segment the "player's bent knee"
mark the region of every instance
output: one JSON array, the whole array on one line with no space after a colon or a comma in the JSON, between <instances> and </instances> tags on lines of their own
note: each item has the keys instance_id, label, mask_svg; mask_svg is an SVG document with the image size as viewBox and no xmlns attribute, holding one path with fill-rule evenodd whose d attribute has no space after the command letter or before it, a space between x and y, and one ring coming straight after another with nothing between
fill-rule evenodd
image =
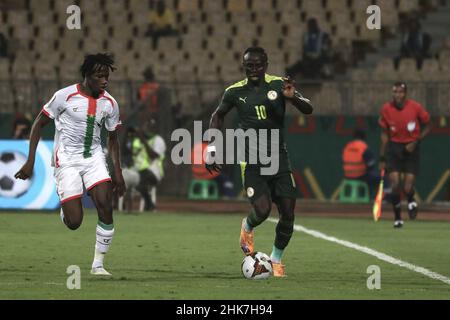
<instances>
[{"instance_id":1,"label":"player's bent knee","mask_svg":"<svg viewBox=\"0 0 450 320\"><path fill-rule=\"evenodd\" d=\"M270 214L271 209L270 206L255 206L255 208L254 208L257 215L259 217L264 220L268 218Z\"/></svg>"},{"instance_id":2,"label":"player's bent knee","mask_svg":"<svg viewBox=\"0 0 450 320\"><path fill-rule=\"evenodd\" d=\"M66 216L64 219L65 221L66 226L71 230L76 230L81 226L82 222L82 218L72 218L72 219Z\"/></svg>"},{"instance_id":3,"label":"player's bent knee","mask_svg":"<svg viewBox=\"0 0 450 320\"><path fill-rule=\"evenodd\" d=\"M66 223L66 226L71 230L76 230L81 226L81 222L77 222L75 223Z\"/></svg>"}]
</instances>

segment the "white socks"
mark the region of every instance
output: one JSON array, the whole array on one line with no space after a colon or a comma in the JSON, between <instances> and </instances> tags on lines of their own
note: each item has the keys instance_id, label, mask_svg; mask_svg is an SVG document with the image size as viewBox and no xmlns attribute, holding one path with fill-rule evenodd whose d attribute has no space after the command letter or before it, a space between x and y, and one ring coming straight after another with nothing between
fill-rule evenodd
<instances>
[{"instance_id":1,"label":"white socks","mask_svg":"<svg viewBox=\"0 0 450 320\"><path fill-rule=\"evenodd\" d=\"M96 228L96 238L95 251L94 260L92 266L94 268L103 267L104 256L109 249L111 244L114 233L114 229L112 224L108 225L104 224L99 221Z\"/></svg>"}]
</instances>

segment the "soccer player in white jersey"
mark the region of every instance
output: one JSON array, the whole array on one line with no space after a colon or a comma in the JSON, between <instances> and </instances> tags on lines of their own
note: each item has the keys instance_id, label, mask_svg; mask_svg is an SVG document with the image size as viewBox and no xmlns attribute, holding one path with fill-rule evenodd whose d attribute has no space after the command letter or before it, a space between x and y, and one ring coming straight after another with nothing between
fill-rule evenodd
<instances>
[{"instance_id":1,"label":"soccer player in white jersey","mask_svg":"<svg viewBox=\"0 0 450 320\"><path fill-rule=\"evenodd\" d=\"M80 69L83 79L82 83L72 85L57 91L35 119L31 132L28 159L21 169L16 173L15 177L21 179L29 179L32 175L35 159L36 148L41 137L41 129L53 120L55 124L55 137L52 163L57 190L61 204L61 217L66 226L71 230L75 230L81 225L83 217L83 211L81 199L84 185L96 206L98 214L98 223L96 229L95 253L91 273L95 275L112 275L103 268L104 257L110 246L114 232L112 209L112 193L116 191L119 196L123 195L125 188L120 161L120 155L117 129L121 123L119 117L119 108L115 99L105 91L108 84L110 70L114 71L113 60L109 54L87 55ZM108 148L114 165L112 180L107 169L106 159L102 149L100 135L103 124L108 132Z\"/></svg>"}]
</instances>

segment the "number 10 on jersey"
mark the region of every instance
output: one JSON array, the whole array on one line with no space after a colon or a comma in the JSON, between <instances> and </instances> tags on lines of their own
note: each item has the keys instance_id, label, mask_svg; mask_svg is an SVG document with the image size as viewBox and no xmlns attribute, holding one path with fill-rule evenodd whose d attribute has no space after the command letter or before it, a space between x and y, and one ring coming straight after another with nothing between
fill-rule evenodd
<instances>
[{"instance_id":1,"label":"number 10 on jersey","mask_svg":"<svg viewBox=\"0 0 450 320\"><path fill-rule=\"evenodd\" d=\"M259 105L261 106L255 106L256 112L259 121L260 120L267 119L267 115L266 110L264 105Z\"/></svg>"}]
</instances>

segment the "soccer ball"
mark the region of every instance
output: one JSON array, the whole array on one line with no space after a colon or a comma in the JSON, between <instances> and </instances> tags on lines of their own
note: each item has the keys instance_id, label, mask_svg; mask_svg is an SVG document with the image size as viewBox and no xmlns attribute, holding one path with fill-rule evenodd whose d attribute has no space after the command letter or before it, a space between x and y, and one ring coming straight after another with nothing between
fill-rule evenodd
<instances>
[{"instance_id":1,"label":"soccer ball","mask_svg":"<svg viewBox=\"0 0 450 320\"><path fill-rule=\"evenodd\" d=\"M272 264L270 258L267 254L260 252L253 252L253 253L245 257L242 263L241 267L243 276L247 279L267 279L272 273Z\"/></svg>"},{"instance_id":2,"label":"soccer ball","mask_svg":"<svg viewBox=\"0 0 450 320\"><path fill-rule=\"evenodd\" d=\"M31 180L29 179L25 180L15 179L14 175L22 166L26 161L26 157L22 153L15 151L8 151L0 154L0 197L15 198L19 197L22 195L28 190L31 185Z\"/></svg>"}]
</instances>

